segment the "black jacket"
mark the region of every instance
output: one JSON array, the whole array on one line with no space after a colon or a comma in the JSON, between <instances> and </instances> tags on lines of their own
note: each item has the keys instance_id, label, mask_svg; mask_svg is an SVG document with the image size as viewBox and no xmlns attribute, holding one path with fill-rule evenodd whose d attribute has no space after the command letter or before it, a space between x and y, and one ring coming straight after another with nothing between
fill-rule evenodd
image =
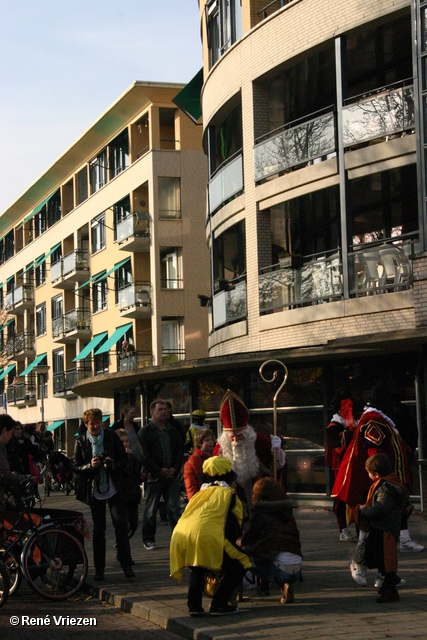
<instances>
[{"instance_id":1,"label":"black jacket","mask_svg":"<svg viewBox=\"0 0 427 640\"><path fill-rule=\"evenodd\" d=\"M76 485L76 499L89 504L93 497L96 484L99 474L99 470L91 468L92 452L92 445L88 438L88 433L87 431L76 439L73 460L73 468L77 476ZM110 474L119 495L125 496L125 486L124 475L128 460L123 444L117 434L113 431L108 429L104 429L104 455L111 457L114 461L114 469Z\"/></svg>"},{"instance_id":2,"label":"black jacket","mask_svg":"<svg viewBox=\"0 0 427 640\"><path fill-rule=\"evenodd\" d=\"M137 437L138 441L137 457L140 464L144 468L145 472L156 477L164 466L163 459L163 452L159 437L159 429L151 420L143 428L139 430ZM177 476L180 472L183 460L184 446L181 436L177 430L167 422L165 428L169 430L171 454L172 460L171 467L175 469Z\"/></svg>"}]
</instances>

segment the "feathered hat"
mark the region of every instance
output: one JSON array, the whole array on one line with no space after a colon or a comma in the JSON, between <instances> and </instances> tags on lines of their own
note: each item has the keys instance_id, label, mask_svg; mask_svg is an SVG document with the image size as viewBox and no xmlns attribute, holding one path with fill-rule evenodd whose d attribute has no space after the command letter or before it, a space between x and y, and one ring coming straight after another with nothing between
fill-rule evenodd
<instances>
[{"instance_id":1,"label":"feathered hat","mask_svg":"<svg viewBox=\"0 0 427 640\"><path fill-rule=\"evenodd\" d=\"M220 417L224 430L227 431L241 432L247 428L249 417L249 411L237 394L228 389L220 403Z\"/></svg>"}]
</instances>

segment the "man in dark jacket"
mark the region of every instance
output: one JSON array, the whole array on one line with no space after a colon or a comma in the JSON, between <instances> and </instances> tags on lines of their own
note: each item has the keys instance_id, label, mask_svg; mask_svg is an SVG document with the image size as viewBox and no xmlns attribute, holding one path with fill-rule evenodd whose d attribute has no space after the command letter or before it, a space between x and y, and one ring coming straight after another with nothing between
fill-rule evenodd
<instances>
[{"instance_id":1,"label":"man in dark jacket","mask_svg":"<svg viewBox=\"0 0 427 640\"><path fill-rule=\"evenodd\" d=\"M124 496L124 470L127 464L127 455L120 439L114 431L102 429L102 412L98 409L89 409L83 413L83 419L87 428L85 433L76 439L74 454L74 470L77 475L76 488L76 498L90 505L94 528L93 533L93 548L95 569L96 573L95 580L103 580L104 576L106 553L106 503L108 502L112 521L115 531L118 557L126 577L129 579L135 577L131 565L132 561L128 536Z\"/></svg>"},{"instance_id":2,"label":"man in dark jacket","mask_svg":"<svg viewBox=\"0 0 427 640\"><path fill-rule=\"evenodd\" d=\"M161 496L164 496L168 518L172 531L181 515L180 502L180 486L179 475L183 458L183 442L179 432L167 422L169 411L166 401L161 399L156 399L150 404L151 420L138 433L138 441L137 454L138 460L147 474L146 501L142 526L142 538L145 549L150 550L155 549L156 517Z\"/></svg>"}]
</instances>

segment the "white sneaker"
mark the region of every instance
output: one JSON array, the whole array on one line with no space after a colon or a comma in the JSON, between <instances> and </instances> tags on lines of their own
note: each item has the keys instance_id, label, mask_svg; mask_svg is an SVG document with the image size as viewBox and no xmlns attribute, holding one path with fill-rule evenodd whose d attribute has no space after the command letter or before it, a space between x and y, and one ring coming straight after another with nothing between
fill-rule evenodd
<instances>
[{"instance_id":1,"label":"white sneaker","mask_svg":"<svg viewBox=\"0 0 427 640\"><path fill-rule=\"evenodd\" d=\"M403 541L402 539L400 542L400 551L403 552L420 552L424 550L424 546L423 546L419 544L414 540L409 538L410 539Z\"/></svg>"},{"instance_id":2,"label":"white sneaker","mask_svg":"<svg viewBox=\"0 0 427 640\"><path fill-rule=\"evenodd\" d=\"M350 528L344 528L340 534L340 541L351 542L353 542L357 540L356 535L355 537L349 529Z\"/></svg>"},{"instance_id":3,"label":"white sneaker","mask_svg":"<svg viewBox=\"0 0 427 640\"><path fill-rule=\"evenodd\" d=\"M147 550L152 550L156 549L156 545L154 542L150 541L143 543L144 548Z\"/></svg>"},{"instance_id":4,"label":"white sneaker","mask_svg":"<svg viewBox=\"0 0 427 640\"><path fill-rule=\"evenodd\" d=\"M358 585L363 586L367 586L366 571L365 567L352 561L349 566L352 578Z\"/></svg>"},{"instance_id":5,"label":"white sneaker","mask_svg":"<svg viewBox=\"0 0 427 640\"><path fill-rule=\"evenodd\" d=\"M379 589L382 587L384 580L385 576L381 573L379 572L378 571L376 580L374 586L375 588ZM394 585L398 588L402 587L406 585L406 580L399 577L399 581Z\"/></svg>"}]
</instances>

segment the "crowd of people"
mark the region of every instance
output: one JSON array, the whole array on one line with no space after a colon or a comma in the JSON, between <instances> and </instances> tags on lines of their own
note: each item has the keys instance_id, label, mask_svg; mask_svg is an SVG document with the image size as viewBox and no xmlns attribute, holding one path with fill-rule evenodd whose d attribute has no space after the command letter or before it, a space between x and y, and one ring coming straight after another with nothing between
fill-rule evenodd
<instances>
[{"instance_id":1,"label":"crowd of people","mask_svg":"<svg viewBox=\"0 0 427 640\"><path fill-rule=\"evenodd\" d=\"M186 566L190 569L188 607L190 616L204 615L203 594L211 596L210 615L236 614L243 583L255 582L261 593L268 594L269 584L279 584L282 604L294 602L294 585L302 576L303 553L292 502L286 494L286 473L287 461L282 439L261 426L257 431L249 423L249 411L239 396L228 389L220 405L222 432L217 440L202 408L193 411L191 424L187 431L174 417L170 402L157 398L150 404L150 419L142 428L136 420L135 406L127 405L113 428L103 428L102 411L96 408L85 411L75 444L72 468L77 499L89 505L93 522L93 553L96 582L104 580L106 565L106 511L107 503L115 533L116 557L129 581L135 577L129 539L137 532L143 484L145 497L141 528L143 546L148 552L156 549L157 512L171 529L170 560L170 577L180 580ZM335 478L332 492L340 542L357 542L350 568L351 575L357 584L366 586L366 569L377 568L378 603L399 601L398 588L406 582L397 575L397 552L421 552L424 548L409 535L408 518L413 508L409 501L411 482L409 463L417 445L417 427L404 405L379 385L372 390L369 403L357 417L352 393L344 392L336 395L327 432L326 464ZM0 419L0 507L3 501L4 487L30 475L36 478L37 465L55 457L53 440L42 422L26 434L21 424L4 414Z\"/></svg>"}]
</instances>

